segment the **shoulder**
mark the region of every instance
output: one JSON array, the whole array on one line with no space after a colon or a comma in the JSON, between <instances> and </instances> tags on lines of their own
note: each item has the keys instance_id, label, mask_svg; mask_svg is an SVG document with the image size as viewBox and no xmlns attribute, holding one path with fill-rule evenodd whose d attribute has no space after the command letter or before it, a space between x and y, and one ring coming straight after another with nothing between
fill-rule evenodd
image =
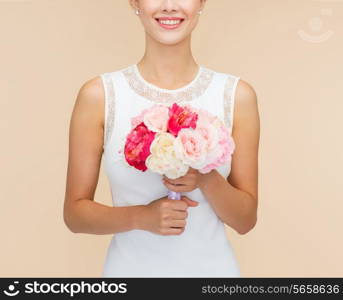
<instances>
[{"instance_id":1,"label":"shoulder","mask_svg":"<svg viewBox=\"0 0 343 300\"><path fill-rule=\"evenodd\" d=\"M212 70L214 72L225 81L225 92L229 95L232 93L233 100L231 104L235 106L235 116L248 110L257 110L257 94L253 86L247 81L243 79L238 75L233 74L224 72L219 72Z\"/></svg>"},{"instance_id":2,"label":"shoulder","mask_svg":"<svg viewBox=\"0 0 343 300\"><path fill-rule=\"evenodd\" d=\"M105 103L105 99L107 91L111 88L115 88L114 86L110 86L112 79L122 73L122 71L126 70L129 66L119 69L102 73L89 79L82 83L81 87L79 89L76 103L85 107L91 108L94 112L99 114L99 116L103 115Z\"/></svg>"},{"instance_id":3,"label":"shoulder","mask_svg":"<svg viewBox=\"0 0 343 300\"><path fill-rule=\"evenodd\" d=\"M238 82L233 96L234 98L234 113L233 124L234 122L233 128L241 127L239 128L247 127L251 126L254 130L259 128L259 118L258 99L257 94L253 86L247 81L240 78Z\"/></svg>"},{"instance_id":4,"label":"shoulder","mask_svg":"<svg viewBox=\"0 0 343 300\"><path fill-rule=\"evenodd\" d=\"M240 78L238 81L235 93L235 99L236 105L239 105L245 107L252 107L257 105L257 95L255 90L253 86L248 82Z\"/></svg>"},{"instance_id":5,"label":"shoulder","mask_svg":"<svg viewBox=\"0 0 343 300\"><path fill-rule=\"evenodd\" d=\"M80 117L91 118L96 120L103 124L104 118L103 114L104 108L104 101L105 93L102 80L101 75L98 75L83 82L80 87L76 98L74 112L77 112Z\"/></svg>"},{"instance_id":6,"label":"shoulder","mask_svg":"<svg viewBox=\"0 0 343 300\"><path fill-rule=\"evenodd\" d=\"M104 96L104 90L101 75L98 75L82 83L81 87L80 87L78 95L83 96L81 97L84 102L96 102Z\"/></svg>"},{"instance_id":7,"label":"shoulder","mask_svg":"<svg viewBox=\"0 0 343 300\"><path fill-rule=\"evenodd\" d=\"M232 74L231 73L217 72L225 81L225 88L228 93L232 93L233 100L232 103L235 107L235 114L239 113L243 110L251 109L255 109L257 106L257 94L252 84L242 78L238 75Z\"/></svg>"},{"instance_id":8,"label":"shoulder","mask_svg":"<svg viewBox=\"0 0 343 300\"><path fill-rule=\"evenodd\" d=\"M83 83L78 93L83 95L85 99L88 99L88 101L98 102L100 98L100 100L104 98L106 87L107 89L108 80L118 75L116 74L121 74L122 72L123 71L129 68L129 66L123 68L107 72L101 73L94 77L89 79Z\"/></svg>"},{"instance_id":9,"label":"shoulder","mask_svg":"<svg viewBox=\"0 0 343 300\"><path fill-rule=\"evenodd\" d=\"M231 105L232 109L230 113L233 120L233 127L240 127L248 123L252 126L258 127L259 120L258 103L258 97L254 87L251 83L245 80L239 76L231 73L221 72L215 72L222 77L225 83L225 91L226 95L231 96Z\"/></svg>"}]
</instances>

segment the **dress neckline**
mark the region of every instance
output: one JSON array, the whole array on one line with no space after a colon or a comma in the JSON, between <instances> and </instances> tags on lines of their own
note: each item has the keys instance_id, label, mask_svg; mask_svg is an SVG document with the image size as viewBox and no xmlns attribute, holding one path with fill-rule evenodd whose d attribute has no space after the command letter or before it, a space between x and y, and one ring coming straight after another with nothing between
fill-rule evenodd
<instances>
[{"instance_id":1,"label":"dress neckline","mask_svg":"<svg viewBox=\"0 0 343 300\"><path fill-rule=\"evenodd\" d=\"M194 78L187 84L179 88L175 89L168 89L159 87L154 84L151 83L144 79L144 78L141 74L137 65L137 63L136 63L132 65L134 71L137 77L143 84L148 86L149 88L154 89L161 92L174 93L182 91L190 87L195 84L198 80L203 70L203 66L202 65L198 65L198 70Z\"/></svg>"},{"instance_id":2,"label":"dress neckline","mask_svg":"<svg viewBox=\"0 0 343 300\"><path fill-rule=\"evenodd\" d=\"M122 70L122 73L126 79L129 87L137 94L150 101L158 103L164 103L169 104L175 102L186 102L194 100L199 97L203 95L209 86L214 76L215 72L212 70L207 68L200 64L198 71L196 75L192 81L182 87L175 89L167 89L159 87L145 80L140 73L137 64L131 64L126 68Z\"/></svg>"}]
</instances>

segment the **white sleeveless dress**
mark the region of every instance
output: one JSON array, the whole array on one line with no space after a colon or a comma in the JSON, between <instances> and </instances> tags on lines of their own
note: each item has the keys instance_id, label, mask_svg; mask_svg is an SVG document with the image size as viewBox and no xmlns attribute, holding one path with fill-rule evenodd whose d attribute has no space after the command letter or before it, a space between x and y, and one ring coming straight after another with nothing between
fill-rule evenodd
<instances>
[{"instance_id":1,"label":"white sleeveless dress","mask_svg":"<svg viewBox=\"0 0 343 300\"><path fill-rule=\"evenodd\" d=\"M105 171L110 184L113 206L145 205L154 200L167 195L167 189L163 184L161 175L148 171L142 172L127 164L122 150L124 146L126 136L131 128L131 118L138 115L142 110L157 103L171 103L176 102L180 105L188 104L194 107L205 109L221 118L232 131L232 125L235 89L240 78L229 74L217 72L201 65L195 78L188 84L178 89L171 90L159 88L145 80L140 73L136 63L122 69L100 75L105 89L105 124L103 162ZM189 207L185 230L181 235L161 235L142 230L133 230L114 234L109 245L103 268L102 277L241 277L240 270L232 247L226 235L224 224L217 216L199 188L183 194L200 203L197 207ZM218 172L226 178L230 174L231 165L225 165L217 168Z\"/></svg>"}]
</instances>

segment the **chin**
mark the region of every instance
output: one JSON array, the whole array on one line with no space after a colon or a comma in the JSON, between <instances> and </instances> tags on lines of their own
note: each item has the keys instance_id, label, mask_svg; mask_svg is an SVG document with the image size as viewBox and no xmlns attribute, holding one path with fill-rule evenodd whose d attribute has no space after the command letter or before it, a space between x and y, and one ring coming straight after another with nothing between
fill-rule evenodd
<instances>
[{"instance_id":1,"label":"chin","mask_svg":"<svg viewBox=\"0 0 343 300\"><path fill-rule=\"evenodd\" d=\"M186 36L181 36L183 37L175 38L165 38L161 37L155 38L159 43L169 45L174 45L178 44L184 40L185 38L186 40Z\"/></svg>"}]
</instances>

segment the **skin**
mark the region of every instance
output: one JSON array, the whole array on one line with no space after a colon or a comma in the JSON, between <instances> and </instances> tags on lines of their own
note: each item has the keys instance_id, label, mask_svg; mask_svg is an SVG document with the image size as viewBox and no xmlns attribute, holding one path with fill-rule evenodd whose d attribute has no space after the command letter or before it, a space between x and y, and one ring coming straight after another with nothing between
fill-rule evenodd
<instances>
[{"instance_id":1,"label":"skin","mask_svg":"<svg viewBox=\"0 0 343 300\"><path fill-rule=\"evenodd\" d=\"M69 132L69 155L63 216L65 224L73 233L111 234L137 229L145 230L163 235L179 235L184 231L189 209L199 204L184 195L181 200L169 200L167 196L153 200L147 205L139 205L119 207L108 206L94 201L103 150L104 124L104 92L101 78L97 76L84 83L79 90L71 117ZM241 79L237 86L235 100L233 129L232 134L236 144L236 149L232 158L231 172L228 178L224 178L215 170L203 175L191 167L185 176L172 180L165 177L163 182L168 189L179 192L187 192L199 188L213 208L218 217L240 234L245 234L255 226L257 219L258 187L258 154L260 126L256 92L250 84ZM177 89L191 82L198 70L198 65L193 58L191 50L191 34L199 20L198 10L203 10L206 2L202 0L134 0L129 2L133 10L139 9L140 13L138 16L145 30L146 46L144 55L137 65L141 74L146 80L159 87L169 89ZM186 19L179 30L170 32L160 28L154 18L162 16L178 16Z\"/></svg>"}]
</instances>

